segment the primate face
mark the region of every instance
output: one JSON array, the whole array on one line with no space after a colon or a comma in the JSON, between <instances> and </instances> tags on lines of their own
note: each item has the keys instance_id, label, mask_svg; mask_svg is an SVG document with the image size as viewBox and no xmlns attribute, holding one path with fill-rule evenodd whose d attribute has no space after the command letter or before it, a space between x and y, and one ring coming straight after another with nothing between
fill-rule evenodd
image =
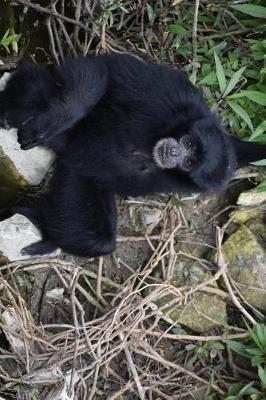
<instances>
[{"instance_id":1,"label":"primate face","mask_svg":"<svg viewBox=\"0 0 266 400\"><path fill-rule=\"evenodd\" d=\"M184 135L178 140L172 137L160 139L155 145L153 149L153 154L154 160L156 164L159 168L166 169L179 168L184 171L188 172L192 170L196 166L198 157L197 155L199 146L196 139L192 135L186 134L188 135Z\"/></svg>"}]
</instances>

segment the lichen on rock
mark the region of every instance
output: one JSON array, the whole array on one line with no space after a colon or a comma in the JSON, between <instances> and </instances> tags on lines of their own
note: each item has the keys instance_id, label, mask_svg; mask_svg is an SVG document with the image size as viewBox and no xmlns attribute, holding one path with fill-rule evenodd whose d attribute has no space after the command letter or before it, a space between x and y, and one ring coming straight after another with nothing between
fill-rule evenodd
<instances>
[{"instance_id":1,"label":"lichen on rock","mask_svg":"<svg viewBox=\"0 0 266 400\"><path fill-rule=\"evenodd\" d=\"M254 221L249 227L245 225L240 226L225 242L222 247L223 254L230 274L242 296L251 304L259 309L266 310L266 253L263 244L263 234L266 235L265 226L257 221L255 225Z\"/></svg>"}]
</instances>

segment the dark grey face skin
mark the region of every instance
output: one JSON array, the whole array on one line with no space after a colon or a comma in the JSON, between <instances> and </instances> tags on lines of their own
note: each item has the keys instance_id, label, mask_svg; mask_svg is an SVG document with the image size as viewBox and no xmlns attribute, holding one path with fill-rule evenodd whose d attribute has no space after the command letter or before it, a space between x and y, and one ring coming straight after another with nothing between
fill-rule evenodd
<instances>
[{"instance_id":1,"label":"dark grey face skin","mask_svg":"<svg viewBox=\"0 0 266 400\"><path fill-rule=\"evenodd\" d=\"M175 139L170 137L161 139L156 143L153 149L153 157L156 164L159 168L166 169L171 169L177 167L184 171L191 171L195 165L197 161L197 144L195 139L190 135L184 135L178 141Z\"/></svg>"}]
</instances>

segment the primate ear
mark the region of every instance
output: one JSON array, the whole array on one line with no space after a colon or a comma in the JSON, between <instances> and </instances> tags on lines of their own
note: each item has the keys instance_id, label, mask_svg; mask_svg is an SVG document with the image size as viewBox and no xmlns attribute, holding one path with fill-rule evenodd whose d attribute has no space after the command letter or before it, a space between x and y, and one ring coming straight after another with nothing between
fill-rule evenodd
<instances>
[{"instance_id":1,"label":"primate ear","mask_svg":"<svg viewBox=\"0 0 266 400\"><path fill-rule=\"evenodd\" d=\"M232 136L228 137L236 155L238 167L241 167L249 164L249 163L264 159L266 159L266 145L261 145L256 143L250 142L242 141Z\"/></svg>"}]
</instances>

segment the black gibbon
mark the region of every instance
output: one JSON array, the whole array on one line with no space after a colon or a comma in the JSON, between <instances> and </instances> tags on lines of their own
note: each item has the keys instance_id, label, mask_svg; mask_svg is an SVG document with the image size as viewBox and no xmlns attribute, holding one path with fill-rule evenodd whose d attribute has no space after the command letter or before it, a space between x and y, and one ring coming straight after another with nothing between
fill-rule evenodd
<instances>
[{"instance_id":1,"label":"black gibbon","mask_svg":"<svg viewBox=\"0 0 266 400\"><path fill-rule=\"evenodd\" d=\"M42 230L43 240L25 248L24 253L33 255L46 253L57 247L75 255L94 256L110 253L115 247L116 217L115 194L128 195L142 195L164 192L190 193L222 190L229 181L237 167L259 159L266 158L266 147L241 141L224 133L217 116L211 113L199 92L180 71L161 65L148 63L129 55L101 55L93 57L81 58L68 62L60 68L56 79L45 70L37 66L30 65L19 68L11 77L4 91L0 93L0 117L18 129L18 140L22 149L26 150L38 145L49 147L57 153L56 167L48 192L40 198L32 208L24 208L19 211L30 218Z\"/></svg>"}]
</instances>

